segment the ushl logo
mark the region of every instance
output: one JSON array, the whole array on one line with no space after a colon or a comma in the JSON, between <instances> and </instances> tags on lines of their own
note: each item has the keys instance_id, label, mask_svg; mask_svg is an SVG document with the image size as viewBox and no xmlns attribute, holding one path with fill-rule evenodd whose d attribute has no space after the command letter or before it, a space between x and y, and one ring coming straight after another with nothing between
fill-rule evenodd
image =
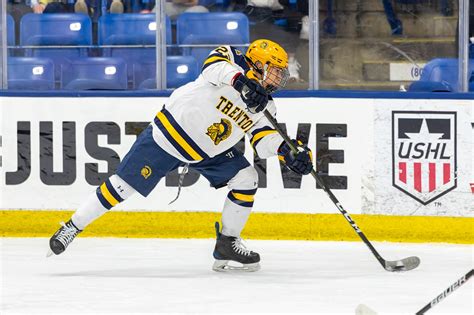
<instances>
[{"instance_id":1,"label":"ushl logo","mask_svg":"<svg viewBox=\"0 0 474 315\"><path fill-rule=\"evenodd\" d=\"M393 186L410 196L424 205L426 205L457 187L457 163L456 154L457 150L456 139L456 112L408 111L393 111L392 116L392 151L393 163L392 168Z\"/></svg>"}]
</instances>

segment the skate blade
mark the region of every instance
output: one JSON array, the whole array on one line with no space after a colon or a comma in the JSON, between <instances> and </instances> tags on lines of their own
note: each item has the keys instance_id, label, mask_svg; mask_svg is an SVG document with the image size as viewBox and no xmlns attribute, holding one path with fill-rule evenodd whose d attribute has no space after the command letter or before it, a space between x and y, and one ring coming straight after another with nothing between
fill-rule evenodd
<instances>
[{"instance_id":1,"label":"skate blade","mask_svg":"<svg viewBox=\"0 0 474 315\"><path fill-rule=\"evenodd\" d=\"M47 258L53 255L54 254L52 250L50 249L49 249L46 255Z\"/></svg>"},{"instance_id":2,"label":"skate blade","mask_svg":"<svg viewBox=\"0 0 474 315\"><path fill-rule=\"evenodd\" d=\"M212 270L216 271L217 272L254 272L260 270L260 265L257 261L257 263L247 264L241 264L241 266L239 266L229 265L229 260L216 260L213 265Z\"/></svg>"},{"instance_id":3,"label":"skate blade","mask_svg":"<svg viewBox=\"0 0 474 315\"><path fill-rule=\"evenodd\" d=\"M356 315L377 315L377 312L373 310L367 306L363 304L359 304L356 309L355 312Z\"/></svg>"}]
</instances>

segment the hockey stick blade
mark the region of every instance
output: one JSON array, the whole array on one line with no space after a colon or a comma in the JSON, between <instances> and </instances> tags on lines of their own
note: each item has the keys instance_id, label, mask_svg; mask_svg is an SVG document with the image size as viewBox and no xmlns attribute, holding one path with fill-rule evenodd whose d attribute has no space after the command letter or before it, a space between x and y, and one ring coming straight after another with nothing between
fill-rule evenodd
<instances>
[{"instance_id":1,"label":"hockey stick blade","mask_svg":"<svg viewBox=\"0 0 474 315\"><path fill-rule=\"evenodd\" d=\"M414 269L419 266L420 262L419 258L415 256L410 256L412 257L408 257L401 260L391 261L385 261L385 270L389 271L394 272L408 271Z\"/></svg>"}]
</instances>

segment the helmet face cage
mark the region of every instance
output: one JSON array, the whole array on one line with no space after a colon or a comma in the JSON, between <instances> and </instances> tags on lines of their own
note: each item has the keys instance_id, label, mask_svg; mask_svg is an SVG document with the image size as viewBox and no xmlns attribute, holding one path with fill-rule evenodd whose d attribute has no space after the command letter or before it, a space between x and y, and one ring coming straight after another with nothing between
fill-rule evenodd
<instances>
[{"instance_id":1,"label":"helmet face cage","mask_svg":"<svg viewBox=\"0 0 474 315\"><path fill-rule=\"evenodd\" d=\"M288 81L289 77L289 72L288 68L284 68L280 67L270 64L266 64L264 68L264 72L262 81L263 85L268 93L272 93L276 91L285 87Z\"/></svg>"}]
</instances>

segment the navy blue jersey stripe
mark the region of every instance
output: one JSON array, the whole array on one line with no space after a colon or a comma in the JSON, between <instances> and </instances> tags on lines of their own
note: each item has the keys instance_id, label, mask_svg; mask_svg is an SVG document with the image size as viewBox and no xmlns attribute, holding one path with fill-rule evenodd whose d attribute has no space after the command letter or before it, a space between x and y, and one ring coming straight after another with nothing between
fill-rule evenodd
<instances>
[{"instance_id":1,"label":"navy blue jersey stripe","mask_svg":"<svg viewBox=\"0 0 474 315\"><path fill-rule=\"evenodd\" d=\"M110 181L108 178L105 182L105 183L107 189L110 193L117 201L122 202L123 200L119 194L116 191L110 182Z\"/></svg>"},{"instance_id":2,"label":"navy blue jersey stripe","mask_svg":"<svg viewBox=\"0 0 474 315\"><path fill-rule=\"evenodd\" d=\"M227 196L231 201L240 206L247 207L253 207L253 202L247 202L240 200L236 199L232 194L232 192L229 192Z\"/></svg>"},{"instance_id":3,"label":"navy blue jersey stripe","mask_svg":"<svg viewBox=\"0 0 474 315\"><path fill-rule=\"evenodd\" d=\"M109 210L113 207L112 206L105 198L102 194L101 189L100 191L100 186L99 186L96 191L96 194L101 204L108 210Z\"/></svg>"},{"instance_id":4,"label":"navy blue jersey stripe","mask_svg":"<svg viewBox=\"0 0 474 315\"><path fill-rule=\"evenodd\" d=\"M256 135L260 132L265 131L274 130L274 129L268 126L264 126L264 127L257 129L253 131L252 132L252 139L251 137L250 142L254 148L258 145L257 144L265 137L262 137L254 142L253 140L254 140L255 135Z\"/></svg>"},{"instance_id":5,"label":"navy blue jersey stripe","mask_svg":"<svg viewBox=\"0 0 474 315\"><path fill-rule=\"evenodd\" d=\"M256 147L258 144L263 138L262 138L260 139L259 139L253 143L252 147L255 148L256 148Z\"/></svg>"},{"instance_id":6,"label":"navy blue jersey stripe","mask_svg":"<svg viewBox=\"0 0 474 315\"><path fill-rule=\"evenodd\" d=\"M248 195L255 195L257 191L257 189L247 190L237 190L233 189L232 192L237 193Z\"/></svg>"},{"instance_id":7,"label":"navy blue jersey stripe","mask_svg":"<svg viewBox=\"0 0 474 315\"><path fill-rule=\"evenodd\" d=\"M193 141L181 127L175 120L169 112L165 109L163 109L162 112L164 114L171 124L175 129L181 136L192 148L194 150L201 156L206 159L207 158L209 158L209 156Z\"/></svg>"},{"instance_id":8,"label":"navy blue jersey stripe","mask_svg":"<svg viewBox=\"0 0 474 315\"><path fill-rule=\"evenodd\" d=\"M264 126L264 127L256 129L251 132L252 136L252 138L258 133L262 131L271 130L275 130L269 126Z\"/></svg>"},{"instance_id":9,"label":"navy blue jersey stripe","mask_svg":"<svg viewBox=\"0 0 474 315\"><path fill-rule=\"evenodd\" d=\"M157 126L161 131L166 138L173 146L185 159L190 161L194 161L194 160L176 141L170 134L168 131L157 117L155 117L154 121Z\"/></svg>"}]
</instances>

